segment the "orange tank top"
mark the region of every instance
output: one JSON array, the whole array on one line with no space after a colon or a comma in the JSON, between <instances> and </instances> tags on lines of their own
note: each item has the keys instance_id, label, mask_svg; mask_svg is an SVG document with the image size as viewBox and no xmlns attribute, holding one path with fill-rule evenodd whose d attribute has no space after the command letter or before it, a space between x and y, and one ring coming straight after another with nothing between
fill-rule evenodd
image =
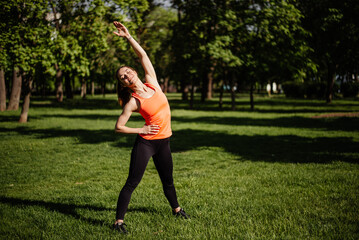
<instances>
[{"instance_id":1,"label":"orange tank top","mask_svg":"<svg viewBox=\"0 0 359 240\"><path fill-rule=\"evenodd\" d=\"M143 98L135 93L131 95L140 101L140 110L139 112L143 117L145 119L146 125L158 125L160 128L158 133L154 135L144 134L140 134L141 137L148 140L162 139L170 137L172 135L171 124L171 116L169 104L167 99L165 95L162 91L151 84L145 82L145 85L149 87L155 91L154 95L149 98Z\"/></svg>"}]
</instances>

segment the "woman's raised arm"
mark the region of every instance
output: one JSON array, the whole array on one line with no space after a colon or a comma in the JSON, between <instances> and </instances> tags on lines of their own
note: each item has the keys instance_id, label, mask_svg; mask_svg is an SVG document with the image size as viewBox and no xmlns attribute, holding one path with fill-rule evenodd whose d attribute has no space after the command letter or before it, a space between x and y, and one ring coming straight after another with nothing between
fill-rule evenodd
<instances>
[{"instance_id":1,"label":"woman's raised arm","mask_svg":"<svg viewBox=\"0 0 359 240\"><path fill-rule=\"evenodd\" d=\"M138 44L136 40L132 38L132 37L129 33L126 27L122 24L120 22L114 21L114 24L118 31L119 32L113 32L118 36L126 38L129 42L134 50L136 54L140 59L145 72L145 81L153 85L154 85L160 89L161 89L157 80L156 74L153 66L147 54L142 47Z\"/></svg>"}]
</instances>

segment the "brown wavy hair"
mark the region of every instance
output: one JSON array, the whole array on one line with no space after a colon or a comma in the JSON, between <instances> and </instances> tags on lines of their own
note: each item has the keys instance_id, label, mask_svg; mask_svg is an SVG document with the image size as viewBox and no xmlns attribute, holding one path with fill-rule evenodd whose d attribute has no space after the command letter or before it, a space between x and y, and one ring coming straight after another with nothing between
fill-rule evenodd
<instances>
[{"instance_id":1,"label":"brown wavy hair","mask_svg":"<svg viewBox=\"0 0 359 240\"><path fill-rule=\"evenodd\" d=\"M117 69L116 73L117 85L116 89L117 91L118 100L119 104L123 107L128 103L131 98L132 94L132 91L127 87L123 86L123 84L122 84L119 76L119 72L122 68L126 67L136 72L133 68L126 66L121 66L121 67Z\"/></svg>"}]
</instances>

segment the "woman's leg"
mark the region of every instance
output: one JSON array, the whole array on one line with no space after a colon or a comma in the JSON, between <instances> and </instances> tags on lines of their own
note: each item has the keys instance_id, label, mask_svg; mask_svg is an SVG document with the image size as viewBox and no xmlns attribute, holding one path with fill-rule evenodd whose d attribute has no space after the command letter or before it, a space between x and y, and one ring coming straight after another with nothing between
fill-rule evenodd
<instances>
[{"instance_id":1,"label":"woman's leg","mask_svg":"<svg viewBox=\"0 0 359 240\"><path fill-rule=\"evenodd\" d=\"M129 204L132 193L137 186L141 180L145 171L147 165L150 158L155 152L150 142L144 139L139 136L137 136L133 149L132 149L130 166L129 173L127 180L119 195L117 205L116 216L116 220L123 220Z\"/></svg>"},{"instance_id":2,"label":"woman's leg","mask_svg":"<svg viewBox=\"0 0 359 240\"><path fill-rule=\"evenodd\" d=\"M157 151L155 155L153 155L153 159L157 170L161 179L164 193L172 208L173 209L175 209L179 207L176 192L173 181L173 164L171 152L170 147L170 143L169 139L164 139L160 142L161 146L157 146Z\"/></svg>"}]
</instances>

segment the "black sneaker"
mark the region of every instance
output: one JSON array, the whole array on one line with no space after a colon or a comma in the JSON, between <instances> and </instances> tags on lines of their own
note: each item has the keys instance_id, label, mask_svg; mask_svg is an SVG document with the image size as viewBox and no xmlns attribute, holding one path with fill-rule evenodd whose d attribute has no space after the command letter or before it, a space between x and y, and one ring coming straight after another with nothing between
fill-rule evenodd
<instances>
[{"instance_id":1,"label":"black sneaker","mask_svg":"<svg viewBox=\"0 0 359 240\"><path fill-rule=\"evenodd\" d=\"M115 224L114 223L113 228L121 233L125 234L129 233L128 232L125 227L126 226L127 226L126 224L122 222L122 223L120 222Z\"/></svg>"},{"instance_id":2,"label":"black sneaker","mask_svg":"<svg viewBox=\"0 0 359 240\"><path fill-rule=\"evenodd\" d=\"M191 216L187 215L185 211L181 208L180 211L176 212L175 210L172 210L173 215L175 215L177 217L182 217L186 219L189 219L190 217Z\"/></svg>"}]
</instances>

